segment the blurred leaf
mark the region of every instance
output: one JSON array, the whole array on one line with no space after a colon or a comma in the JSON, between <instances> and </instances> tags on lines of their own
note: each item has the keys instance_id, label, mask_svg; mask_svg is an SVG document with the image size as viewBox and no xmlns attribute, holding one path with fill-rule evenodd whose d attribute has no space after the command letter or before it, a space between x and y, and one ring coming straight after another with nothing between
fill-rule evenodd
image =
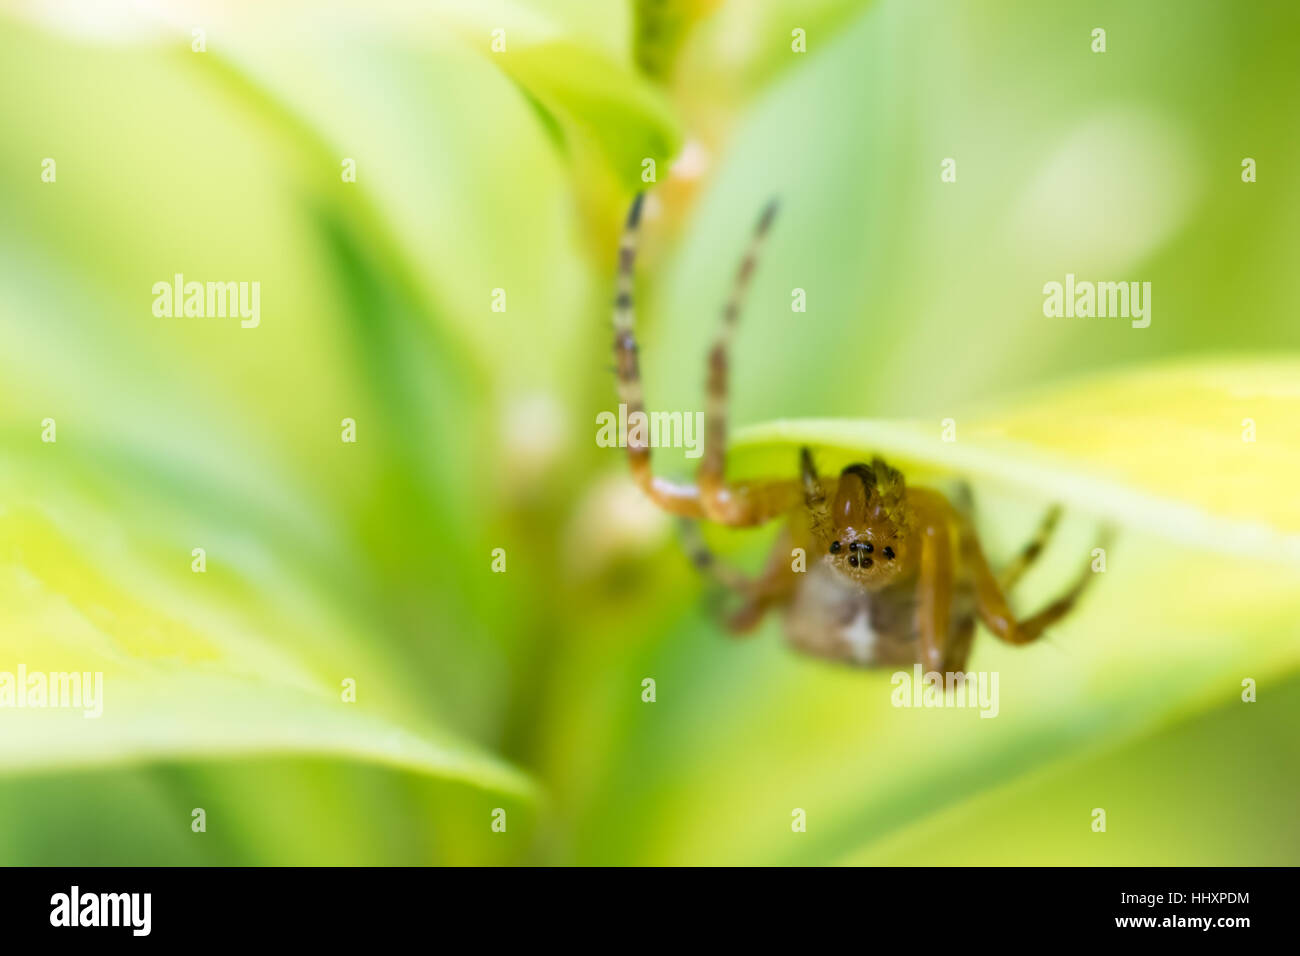
<instances>
[{"instance_id":1,"label":"blurred leaf","mask_svg":"<svg viewBox=\"0 0 1300 956\"><path fill-rule=\"evenodd\" d=\"M102 716L88 717L84 709L5 708L5 734L0 735L0 771L54 769L240 754L291 753L355 758L519 795L531 795L533 786L522 774L428 722L418 708L387 692L393 681L364 639L357 606L316 576L302 544L267 521L241 527L243 515L259 513L249 500L232 499L241 511L225 511L213 488L175 486L138 460L120 463L68 447L76 437L65 432L61 440L28 452L12 441L0 478L0 671L103 673ZM191 570L193 545L205 547L206 572ZM342 700L343 681L355 682L356 703Z\"/></svg>"},{"instance_id":2,"label":"blurred leaf","mask_svg":"<svg viewBox=\"0 0 1300 956\"><path fill-rule=\"evenodd\" d=\"M652 159L661 165L674 156L681 139L667 102L637 75L593 51L565 43L550 43L525 48L500 59L504 68L555 120L547 125L564 131L565 137L559 144L567 150L580 143L589 143L601 153L618 180L631 190L639 187L643 159Z\"/></svg>"},{"instance_id":3,"label":"blurred leaf","mask_svg":"<svg viewBox=\"0 0 1300 956\"><path fill-rule=\"evenodd\" d=\"M639 68L648 75L662 82L671 76L681 48L693 25L716 11L722 0L633 0L635 29L633 52Z\"/></svg>"},{"instance_id":4,"label":"blurred leaf","mask_svg":"<svg viewBox=\"0 0 1300 956\"><path fill-rule=\"evenodd\" d=\"M820 420L775 422L750 428L737 437L736 460L740 468L794 474L798 445L828 448L859 459L879 452L913 476L937 469L972 479L991 479L1039 501L1055 501L1133 529L1149 530L1189 546L1300 562L1300 497L1295 494L1295 475L1300 473L1300 360L1277 359L1181 363L1112 373L1026 395L992 416L953 420L955 440L944 440L944 423Z\"/></svg>"},{"instance_id":5,"label":"blurred leaf","mask_svg":"<svg viewBox=\"0 0 1300 956\"><path fill-rule=\"evenodd\" d=\"M0 787L0 860L4 865L71 866L203 865L207 866L278 865L314 866L399 865L407 866L508 864L527 857L537 816L528 799L410 770L395 769L368 760L281 754L202 759L7 776ZM497 808L507 812L508 832L494 832L489 825ZM199 834L191 829L195 807L206 813L206 829Z\"/></svg>"},{"instance_id":6,"label":"blurred leaf","mask_svg":"<svg viewBox=\"0 0 1300 956\"><path fill-rule=\"evenodd\" d=\"M1300 674L1265 682L1259 699L1250 705L1226 693L1201 709L1148 725L1110 751L1098 748L1070 760L1051 762L1011 782L925 818L922 822L836 860L848 865L1061 865L1127 866L1148 864L1156 847L1161 865L1293 865L1300 827L1294 811L1293 767L1300 766L1300 744L1293 729L1300 714ZM1100 799L1108 813L1106 834L1092 832L1092 809ZM1205 827L1206 820L1225 821L1225 825Z\"/></svg>"},{"instance_id":7,"label":"blurred leaf","mask_svg":"<svg viewBox=\"0 0 1300 956\"><path fill-rule=\"evenodd\" d=\"M810 35L807 57L789 54L788 33L756 29L742 4L727 5L708 25L714 42L700 46L698 73L684 72L677 98L695 104L713 72L728 71L727 40L772 50L789 67L739 114L726 113L726 135L711 154L699 201L663 269L645 275L644 371L650 405L668 409L698 408L704 357L750 228L768 196L779 195L782 207L757 267L735 344L732 407L738 424L788 417L964 418L977 402L1084 372L1186 355L1300 349L1291 276L1300 246L1292 224L1300 210L1300 193L1286 176L1248 185L1240 181L1241 156L1294 155L1294 127L1265 117L1294 114L1300 104L1300 74L1290 68L1300 6L1278 4L1251 16L1211 1L1173 24L1154 5L1112 4L1108 32L1131 38L1123 56L1091 54L1074 5L1014 1L979 4L877 2L831 35ZM1152 326L1136 331L1123 321L1047 319L1042 313L1043 285L1071 271L1081 278L1152 281ZM1198 71L1179 58L1184 49L1219 49ZM942 183L939 166L947 156L958 161L958 181ZM791 312L791 292L805 290L807 312ZM691 138L706 121L686 115Z\"/></svg>"}]
</instances>

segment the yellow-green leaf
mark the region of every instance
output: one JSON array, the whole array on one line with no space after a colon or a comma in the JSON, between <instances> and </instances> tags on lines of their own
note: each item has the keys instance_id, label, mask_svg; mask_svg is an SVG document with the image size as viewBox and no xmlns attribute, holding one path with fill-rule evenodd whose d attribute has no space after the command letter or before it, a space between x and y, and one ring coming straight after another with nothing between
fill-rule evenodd
<instances>
[{"instance_id":1,"label":"yellow-green leaf","mask_svg":"<svg viewBox=\"0 0 1300 956\"><path fill-rule=\"evenodd\" d=\"M365 619L365 603L334 576L349 573L328 554L329 538L268 517L271 502L191 474L186 484L175 488L138 458L123 464L76 447L85 436L69 428L49 443L8 434L0 483L0 772L44 771L238 755L287 754L353 758L530 799L534 786L523 774L428 720L429 709L409 700L392 666L381 658L377 629Z\"/></svg>"},{"instance_id":2,"label":"yellow-green leaf","mask_svg":"<svg viewBox=\"0 0 1300 956\"><path fill-rule=\"evenodd\" d=\"M744 468L793 473L797 446L823 448L838 459L880 453L910 473L941 472L997 482L1034 500L1060 502L1094 516L1212 551L1300 561L1300 497L1294 485L1300 470L1300 360L1280 359L1177 363L1110 373L1022 398L987 416L962 420L905 423L865 420L783 420L746 429L738 438L737 460Z\"/></svg>"}]
</instances>

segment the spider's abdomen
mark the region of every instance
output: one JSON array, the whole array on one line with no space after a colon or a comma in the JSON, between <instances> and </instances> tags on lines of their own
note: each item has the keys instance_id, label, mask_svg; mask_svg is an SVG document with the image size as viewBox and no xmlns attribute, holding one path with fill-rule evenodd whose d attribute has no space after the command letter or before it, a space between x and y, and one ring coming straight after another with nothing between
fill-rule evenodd
<instances>
[{"instance_id":1,"label":"spider's abdomen","mask_svg":"<svg viewBox=\"0 0 1300 956\"><path fill-rule=\"evenodd\" d=\"M801 652L861 667L909 667L921 659L915 581L908 580L880 591L867 592L825 566L816 565L807 571L785 612L785 631L790 644ZM964 650L968 648L974 621L974 603L971 588L963 582L953 592L949 648Z\"/></svg>"}]
</instances>

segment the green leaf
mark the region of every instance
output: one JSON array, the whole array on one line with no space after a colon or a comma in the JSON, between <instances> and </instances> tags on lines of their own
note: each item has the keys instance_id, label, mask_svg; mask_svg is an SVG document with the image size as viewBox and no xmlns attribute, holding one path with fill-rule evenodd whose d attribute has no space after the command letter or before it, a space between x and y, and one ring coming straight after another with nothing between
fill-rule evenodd
<instances>
[{"instance_id":1,"label":"green leaf","mask_svg":"<svg viewBox=\"0 0 1300 956\"><path fill-rule=\"evenodd\" d=\"M6 707L0 745L0 772L47 770L270 753L344 757L531 798L534 786L523 774L426 720L421 709L392 694L392 669L365 638L363 607L346 586L331 588L329 566L301 560L320 544L267 516L266 503L190 476L178 485L144 462L76 449L76 435L65 431L56 443L6 441L9 451L0 474L0 673L89 673L102 693L76 707ZM205 570L195 572L191 547L204 547ZM342 699L348 680L356 688L355 703Z\"/></svg>"},{"instance_id":2,"label":"green leaf","mask_svg":"<svg viewBox=\"0 0 1300 956\"><path fill-rule=\"evenodd\" d=\"M682 140L668 103L643 78L597 52L570 43L554 42L525 48L500 58L503 68L521 85L541 110L560 147L578 169L590 164L581 153L592 150L602 157L616 180L629 191L642 188L642 162L648 158L663 166L676 154Z\"/></svg>"},{"instance_id":3,"label":"green leaf","mask_svg":"<svg viewBox=\"0 0 1300 956\"><path fill-rule=\"evenodd\" d=\"M792 473L799 445L833 450L836 460L882 454L911 474L936 472L994 481L1040 502L1056 501L1131 529L1146 530L1186 545L1300 563L1300 498L1294 484L1300 460L1300 359L1250 360L1188 362L1103 374L1079 383L1028 394L990 415L950 421L951 433L943 422L907 423L861 420L809 420L776 422L749 428L737 437L736 461L741 469Z\"/></svg>"}]
</instances>

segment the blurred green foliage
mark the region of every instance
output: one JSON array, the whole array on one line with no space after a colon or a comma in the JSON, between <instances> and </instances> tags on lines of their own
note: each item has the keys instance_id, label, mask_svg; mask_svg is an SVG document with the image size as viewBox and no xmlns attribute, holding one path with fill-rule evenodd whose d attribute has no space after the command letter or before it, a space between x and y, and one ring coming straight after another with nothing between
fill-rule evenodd
<instances>
[{"instance_id":1,"label":"blurred green foliage","mask_svg":"<svg viewBox=\"0 0 1300 956\"><path fill-rule=\"evenodd\" d=\"M206 12L206 52L196 54L184 5L120 20L94 7L0 7L0 670L103 670L106 712L0 711L0 862L236 864L513 863L1294 863L1297 707L1295 515L1287 487L1297 446L1294 300L1299 12L1283 5L1000 3L443 1L426 8L383 0L365 5L272 2ZM1017 598L1028 608L1054 592L1101 517L1126 519L1105 580L1077 616L1029 650L978 638L973 666L1002 673L1002 715L891 709L887 675L831 668L787 653L774 620L745 645L724 639L666 524L630 490L619 454L592 443L596 413L614 407L607 317L618 228L648 158L657 162L639 289L647 390L653 408L699 408L706 344L754 216L771 194L783 201L736 345L732 409L738 425L801 417L849 421L764 425L747 433L738 466L787 473L793 444L812 440L830 455L882 450L932 473L972 479L990 551L1009 555L1053 498L1075 507L1060 542ZM1044 318L1041 287L1065 275L1153 282L1153 324ZM262 324L153 316L150 289L179 271L191 279L262 282ZM984 424L947 452L922 443L944 417ZM756 559L766 532L714 537L742 563ZM1260 421L1257 446L1238 442L1243 401ZM1260 681L1259 703L1239 703L1242 677ZM1110 809L1108 834L1088 830L1096 806ZM1244 156L1259 161L1259 182L1241 183ZM190 572L193 547L207 549L208 573ZM939 182L943 158L957 158L957 183ZM790 832L793 807L808 811L808 833ZM207 833L190 832L192 808L208 810ZM808 312L791 313L791 288L807 290ZM1104 389L1073 383L1083 373L1108 373ZM1106 54L1088 48L1095 26L1108 30ZM342 419L357 421L358 443L340 442ZM58 443L40 442L43 419L57 420ZM491 573L493 548L506 548L508 572ZM808 53L791 52L791 30L805 30ZM43 158L57 160L57 182L41 182Z\"/></svg>"}]
</instances>

